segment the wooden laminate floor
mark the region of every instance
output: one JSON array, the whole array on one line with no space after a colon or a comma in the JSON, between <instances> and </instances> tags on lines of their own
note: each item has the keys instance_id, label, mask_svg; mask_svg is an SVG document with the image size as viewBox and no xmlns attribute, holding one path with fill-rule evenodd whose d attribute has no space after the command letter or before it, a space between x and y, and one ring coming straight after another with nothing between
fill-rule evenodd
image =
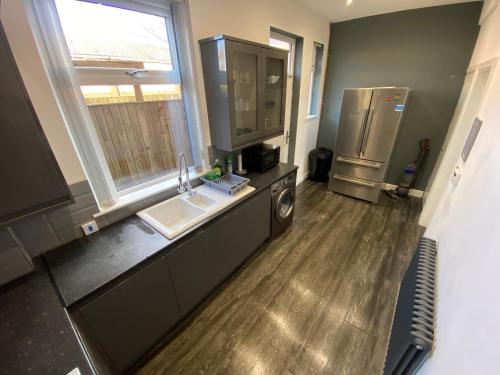
<instances>
[{"instance_id":1,"label":"wooden laminate floor","mask_svg":"<svg viewBox=\"0 0 500 375\"><path fill-rule=\"evenodd\" d=\"M328 192L325 184L307 181L299 186L294 223L285 233L250 259L200 312L194 320L139 371L144 374L281 374L286 375L317 374L381 374L399 282L404 273L415 248L420 232L417 222L421 207L420 199L392 200L383 194L380 203L376 205Z\"/></svg>"}]
</instances>

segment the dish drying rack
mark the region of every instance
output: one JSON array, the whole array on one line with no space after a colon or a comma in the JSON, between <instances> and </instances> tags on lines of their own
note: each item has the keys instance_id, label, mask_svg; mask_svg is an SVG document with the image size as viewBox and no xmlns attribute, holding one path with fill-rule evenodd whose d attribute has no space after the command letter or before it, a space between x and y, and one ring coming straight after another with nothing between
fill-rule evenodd
<instances>
[{"instance_id":1,"label":"dish drying rack","mask_svg":"<svg viewBox=\"0 0 500 375\"><path fill-rule=\"evenodd\" d=\"M233 174L226 174L214 180L209 180L204 177L205 176L201 177L202 182L210 187L214 188L223 192L227 194L234 195L248 186L250 179L246 178Z\"/></svg>"}]
</instances>

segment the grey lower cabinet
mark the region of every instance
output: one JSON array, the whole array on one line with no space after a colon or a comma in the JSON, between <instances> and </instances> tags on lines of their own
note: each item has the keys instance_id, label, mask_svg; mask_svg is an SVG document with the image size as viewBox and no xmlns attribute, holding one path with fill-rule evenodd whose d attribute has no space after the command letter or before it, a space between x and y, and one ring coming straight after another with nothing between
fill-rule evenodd
<instances>
[{"instance_id":1,"label":"grey lower cabinet","mask_svg":"<svg viewBox=\"0 0 500 375\"><path fill-rule=\"evenodd\" d=\"M72 312L72 316L100 373L123 373L129 370L169 332L176 324L211 292L270 237L271 190L267 189L201 228L192 236L165 255L139 270L125 280L94 298Z\"/></svg>"},{"instance_id":2,"label":"grey lower cabinet","mask_svg":"<svg viewBox=\"0 0 500 375\"><path fill-rule=\"evenodd\" d=\"M180 319L180 313L165 258L163 257L139 271L129 278L86 304L79 309L82 318L91 337L102 353L104 358L112 363L107 365L112 373L121 373L126 371L154 346Z\"/></svg>"},{"instance_id":3,"label":"grey lower cabinet","mask_svg":"<svg viewBox=\"0 0 500 375\"><path fill-rule=\"evenodd\" d=\"M210 292L234 271L247 258L270 237L270 223L271 199L269 190L266 190L210 225L167 255L167 259L182 314L187 314L201 302Z\"/></svg>"}]
</instances>

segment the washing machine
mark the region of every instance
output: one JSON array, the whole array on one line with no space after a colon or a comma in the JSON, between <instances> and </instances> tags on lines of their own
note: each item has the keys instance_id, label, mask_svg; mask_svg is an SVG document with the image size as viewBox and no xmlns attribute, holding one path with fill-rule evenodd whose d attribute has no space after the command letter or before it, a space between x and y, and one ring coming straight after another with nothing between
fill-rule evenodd
<instances>
[{"instance_id":1,"label":"washing machine","mask_svg":"<svg viewBox=\"0 0 500 375\"><path fill-rule=\"evenodd\" d=\"M292 173L271 185L272 206L271 204L272 211L271 214L271 241L277 237L292 223L295 205L296 173Z\"/></svg>"}]
</instances>

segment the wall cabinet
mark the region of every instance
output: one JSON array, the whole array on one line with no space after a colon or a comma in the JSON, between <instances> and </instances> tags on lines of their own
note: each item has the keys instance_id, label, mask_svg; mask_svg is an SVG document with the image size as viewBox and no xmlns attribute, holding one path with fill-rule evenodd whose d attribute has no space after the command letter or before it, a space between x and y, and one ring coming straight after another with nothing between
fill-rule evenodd
<instances>
[{"instance_id":1,"label":"wall cabinet","mask_svg":"<svg viewBox=\"0 0 500 375\"><path fill-rule=\"evenodd\" d=\"M103 352L100 354L111 363L107 366L113 369L109 372L118 373L124 372L129 368L151 349L153 345L167 333L180 320L180 313L165 258L163 257L139 271L116 286L100 295L80 308L79 312L89 336Z\"/></svg>"},{"instance_id":2,"label":"wall cabinet","mask_svg":"<svg viewBox=\"0 0 500 375\"><path fill-rule=\"evenodd\" d=\"M0 187L0 194L2 201L0 205L0 225L6 224L23 216L30 214L42 212L48 209L65 205L72 203L72 196L41 127L19 72L3 29L0 22L0 69L2 77L0 95L0 172L2 180Z\"/></svg>"},{"instance_id":3,"label":"wall cabinet","mask_svg":"<svg viewBox=\"0 0 500 375\"><path fill-rule=\"evenodd\" d=\"M270 209L271 199L269 190L266 190L210 225L167 255L167 259L170 269L180 308L183 315L187 314L198 304L219 284L226 278L240 265L261 245L270 237Z\"/></svg>"},{"instance_id":4,"label":"wall cabinet","mask_svg":"<svg viewBox=\"0 0 500 375\"><path fill-rule=\"evenodd\" d=\"M237 150L254 143L282 134L284 129L286 92L286 81L288 52L283 50L226 36L218 36L200 41L203 70L212 144L219 149L229 151Z\"/></svg>"}]
</instances>

